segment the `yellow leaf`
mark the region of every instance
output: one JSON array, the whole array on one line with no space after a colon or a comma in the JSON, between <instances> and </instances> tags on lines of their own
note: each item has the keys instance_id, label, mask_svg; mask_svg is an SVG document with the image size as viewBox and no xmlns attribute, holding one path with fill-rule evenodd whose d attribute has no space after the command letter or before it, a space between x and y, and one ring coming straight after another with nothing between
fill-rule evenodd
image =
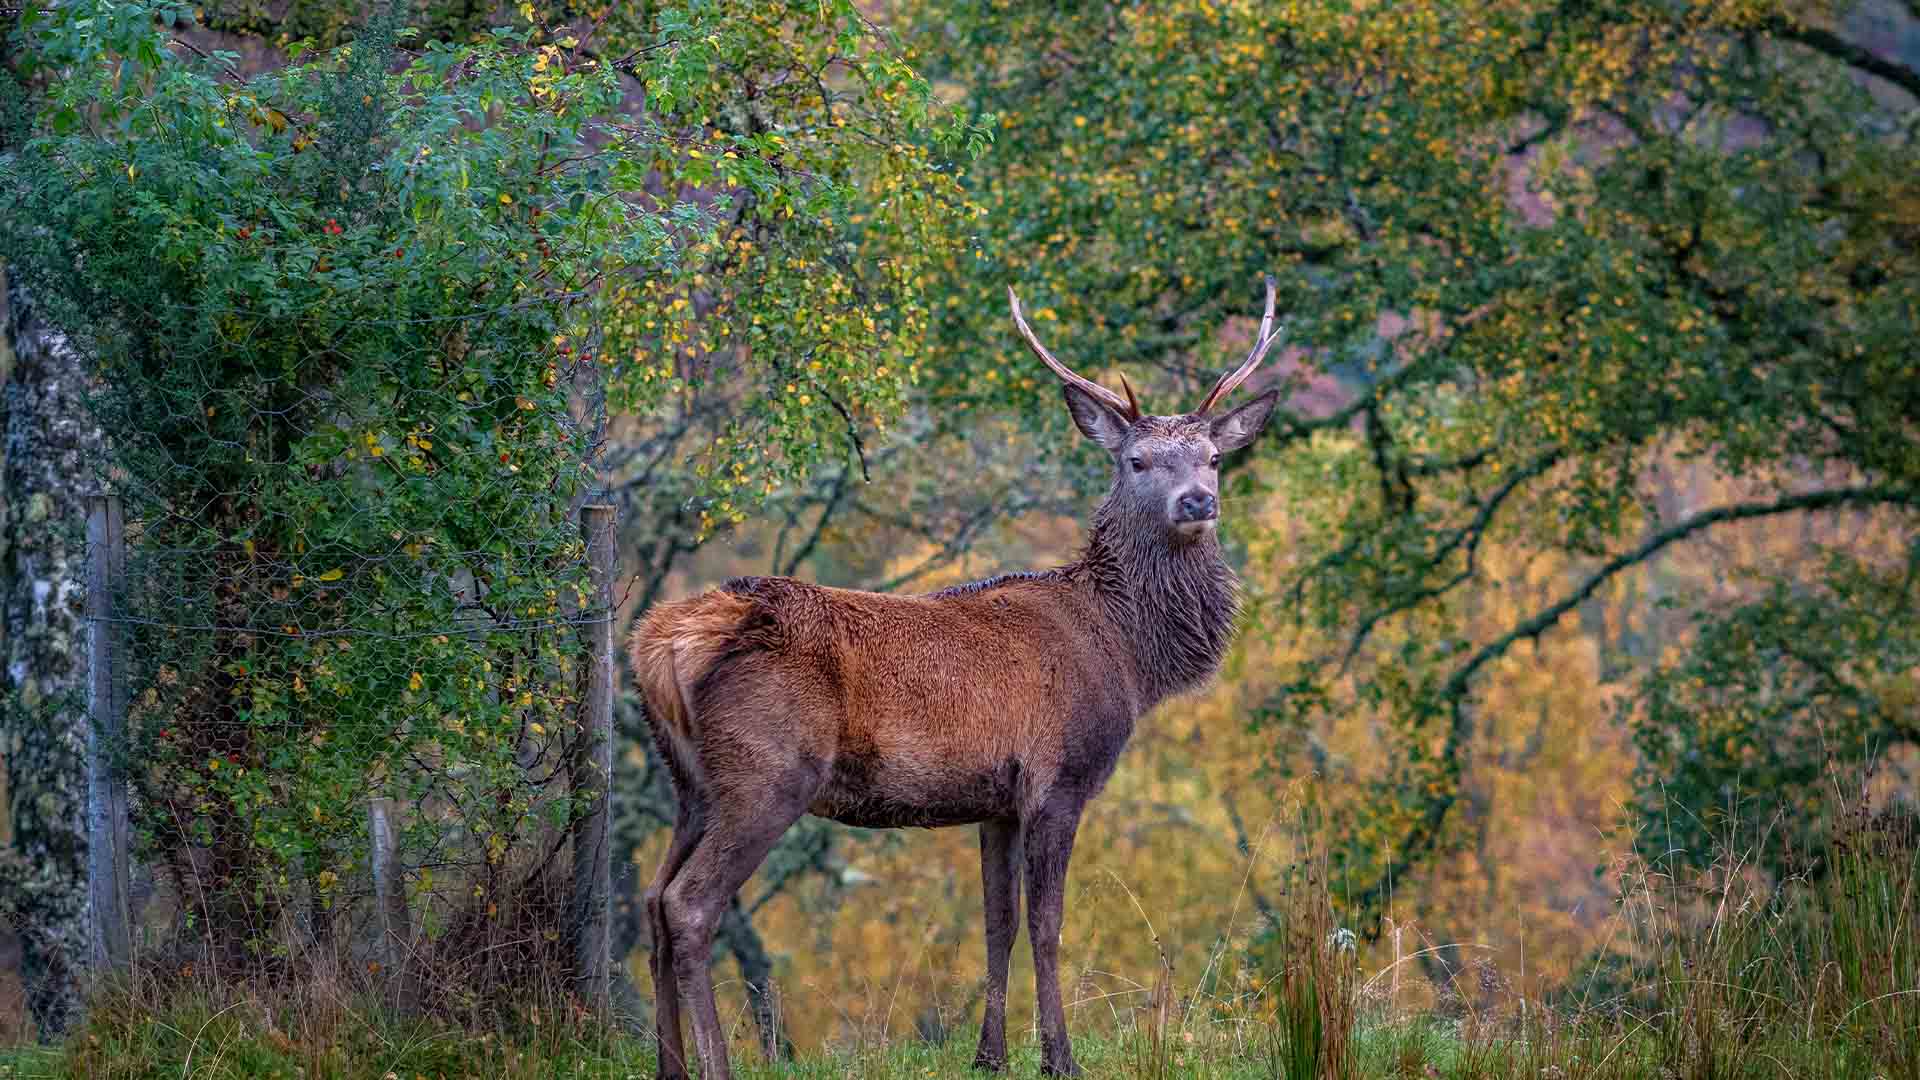
<instances>
[{"instance_id":1,"label":"yellow leaf","mask_svg":"<svg viewBox=\"0 0 1920 1080\"><path fill-rule=\"evenodd\" d=\"M419 691L423 689L424 681L421 673L416 671L411 673L409 684L409 689L413 691Z\"/></svg>"},{"instance_id":2,"label":"yellow leaf","mask_svg":"<svg viewBox=\"0 0 1920 1080\"><path fill-rule=\"evenodd\" d=\"M317 576L316 580L323 582L330 582L339 580L344 577L344 570L340 568L333 568Z\"/></svg>"}]
</instances>

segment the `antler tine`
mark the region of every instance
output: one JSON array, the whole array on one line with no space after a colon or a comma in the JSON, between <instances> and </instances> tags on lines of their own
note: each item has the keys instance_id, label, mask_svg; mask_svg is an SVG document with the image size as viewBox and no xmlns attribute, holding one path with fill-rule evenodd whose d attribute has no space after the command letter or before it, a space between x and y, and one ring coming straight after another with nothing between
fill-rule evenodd
<instances>
[{"instance_id":1,"label":"antler tine","mask_svg":"<svg viewBox=\"0 0 1920 1080\"><path fill-rule=\"evenodd\" d=\"M1141 414L1141 409L1135 392L1123 372L1119 376L1127 400L1127 410L1130 414L1129 419L1137 419Z\"/></svg>"},{"instance_id":2,"label":"antler tine","mask_svg":"<svg viewBox=\"0 0 1920 1080\"><path fill-rule=\"evenodd\" d=\"M1261 363L1267 353L1282 335L1272 329L1275 317L1276 283L1270 274L1265 279L1266 294L1265 309L1258 336L1247 358L1232 372L1222 376L1195 411L1194 415L1203 415L1245 381Z\"/></svg>"},{"instance_id":3,"label":"antler tine","mask_svg":"<svg viewBox=\"0 0 1920 1080\"><path fill-rule=\"evenodd\" d=\"M1077 387L1109 405L1129 420L1138 419L1141 414L1129 388L1128 397L1124 399L1110 390L1079 375L1053 357L1041 343L1023 317L1020 304L1013 288L1009 285L1008 292L1012 317L1020 334L1029 348L1062 382Z\"/></svg>"}]
</instances>

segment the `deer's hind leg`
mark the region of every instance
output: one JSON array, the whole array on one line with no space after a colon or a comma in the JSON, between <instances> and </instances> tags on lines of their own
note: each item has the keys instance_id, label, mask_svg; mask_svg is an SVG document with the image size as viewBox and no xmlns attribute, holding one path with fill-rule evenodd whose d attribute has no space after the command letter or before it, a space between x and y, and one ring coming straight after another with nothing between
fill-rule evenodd
<instances>
[{"instance_id":1,"label":"deer's hind leg","mask_svg":"<svg viewBox=\"0 0 1920 1080\"><path fill-rule=\"evenodd\" d=\"M688 856L665 887L662 908L671 942L671 963L688 1011L703 1080L724 1080L731 1076L709 968L714 935L726 906L788 828L804 813L824 783L825 771L816 763L791 759L772 769L753 761L732 760L724 783L713 783L706 803L707 823Z\"/></svg>"},{"instance_id":2,"label":"deer's hind leg","mask_svg":"<svg viewBox=\"0 0 1920 1080\"><path fill-rule=\"evenodd\" d=\"M652 945L650 965L655 991L655 1023L657 1043L657 1076L662 1080L685 1080L689 1077L680 1019L681 998L673 961L672 937L665 914L664 893L704 830L704 815L697 803L698 794L683 783L677 793L676 819L669 848L645 894L644 906Z\"/></svg>"}]
</instances>

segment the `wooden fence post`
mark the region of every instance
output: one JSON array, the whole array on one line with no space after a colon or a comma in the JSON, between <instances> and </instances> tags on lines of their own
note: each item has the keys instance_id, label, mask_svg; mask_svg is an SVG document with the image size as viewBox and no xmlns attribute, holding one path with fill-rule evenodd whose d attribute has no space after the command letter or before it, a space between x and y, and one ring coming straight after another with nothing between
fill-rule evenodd
<instances>
[{"instance_id":1,"label":"wooden fence post","mask_svg":"<svg viewBox=\"0 0 1920 1080\"><path fill-rule=\"evenodd\" d=\"M127 968L131 954L128 870L129 817L125 779L112 761L123 739L126 708L126 686L115 621L117 593L123 586L125 559L122 505L118 495L96 494L88 497L88 650L89 672L87 755L87 861L89 924L89 965L96 975Z\"/></svg>"},{"instance_id":2,"label":"wooden fence post","mask_svg":"<svg viewBox=\"0 0 1920 1080\"><path fill-rule=\"evenodd\" d=\"M410 964L412 941L410 916L398 850L398 840L393 821L393 800L383 795L377 795L368 802L371 865L381 938L379 954L391 1001L402 1010L409 1010L417 1004L417 984Z\"/></svg>"},{"instance_id":3,"label":"wooden fence post","mask_svg":"<svg viewBox=\"0 0 1920 1080\"><path fill-rule=\"evenodd\" d=\"M569 776L573 797L585 800L586 808L572 825L573 881L572 890L576 993L604 1018L610 1015L611 823L609 799L613 760L613 581L616 563L615 508L599 503L582 508L582 525L586 541L593 598L583 616L587 650L587 681L581 730L570 765Z\"/></svg>"}]
</instances>

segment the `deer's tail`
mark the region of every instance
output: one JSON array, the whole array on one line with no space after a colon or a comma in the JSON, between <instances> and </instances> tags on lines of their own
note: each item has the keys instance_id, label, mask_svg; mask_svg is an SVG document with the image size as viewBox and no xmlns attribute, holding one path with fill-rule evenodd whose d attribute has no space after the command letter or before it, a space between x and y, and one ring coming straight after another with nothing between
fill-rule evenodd
<instances>
[{"instance_id":1,"label":"deer's tail","mask_svg":"<svg viewBox=\"0 0 1920 1080\"><path fill-rule=\"evenodd\" d=\"M693 697L694 688L726 656L738 646L741 632L753 608L752 600L726 592L711 592L691 599L660 604L653 607L628 641L630 664L646 704L649 722L661 750L669 757L676 780L683 785L699 783L699 760L695 750L699 740L698 718Z\"/></svg>"}]
</instances>

